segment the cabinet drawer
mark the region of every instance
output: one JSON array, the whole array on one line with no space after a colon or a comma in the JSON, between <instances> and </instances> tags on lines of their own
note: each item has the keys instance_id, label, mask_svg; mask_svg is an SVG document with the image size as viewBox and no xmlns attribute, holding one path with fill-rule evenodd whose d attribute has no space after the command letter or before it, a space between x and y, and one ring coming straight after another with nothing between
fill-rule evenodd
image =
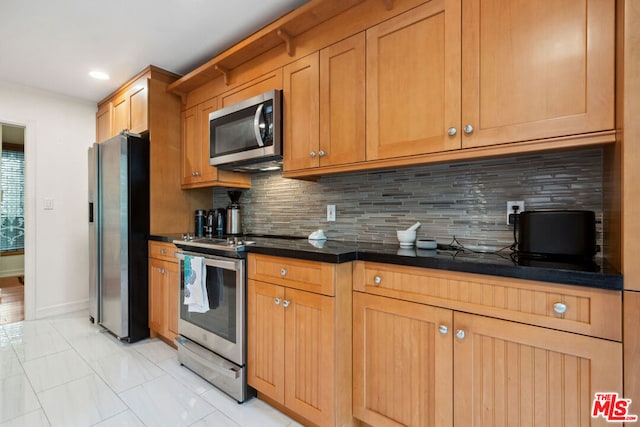
<instances>
[{"instance_id":1,"label":"cabinet drawer","mask_svg":"<svg viewBox=\"0 0 640 427\"><path fill-rule=\"evenodd\" d=\"M176 263L178 262L174 255L177 250L176 246L172 244L163 242L153 241L149 241L149 258L154 258L161 259L167 261Z\"/></svg>"},{"instance_id":2,"label":"cabinet drawer","mask_svg":"<svg viewBox=\"0 0 640 427\"><path fill-rule=\"evenodd\" d=\"M354 265L354 290L473 313L613 340L621 341L621 317L622 305L621 292L576 286L439 270L357 261Z\"/></svg>"},{"instance_id":3,"label":"cabinet drawer","mask_svg":"<svg viewBox=\"0 0 640 427\"><path fill-rule=\"evenodd\" d=\"M302 260L255 254L249 254L248 261L248 278L264 282L280 284L286 287L309 291L321 294L335 296L335 280L336 270L335 265L321 262Z\"/></svg>"}]
</instances>

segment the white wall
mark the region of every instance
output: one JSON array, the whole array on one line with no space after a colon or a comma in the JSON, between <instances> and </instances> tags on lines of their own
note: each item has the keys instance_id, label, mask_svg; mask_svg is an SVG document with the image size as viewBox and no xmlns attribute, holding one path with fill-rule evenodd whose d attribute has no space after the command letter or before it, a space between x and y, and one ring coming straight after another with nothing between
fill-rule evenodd
<instances>
[{"instance_id":1,"label":"white wall","mask_svg":"<svg viewBox=\"0 0 640 427\"><path fill-rule=\"evenodd\" d=\"M88 308L88 235L87 212L87 149L95 139L95 117L96 105L87 101L62 96L38 90L0 82L0 122L26 126L25 141L26 170L25 175L25 314L27 319L43 317ZM54 210L44 210L44 198L53 198Z\"/></svg>"}]
</instances>

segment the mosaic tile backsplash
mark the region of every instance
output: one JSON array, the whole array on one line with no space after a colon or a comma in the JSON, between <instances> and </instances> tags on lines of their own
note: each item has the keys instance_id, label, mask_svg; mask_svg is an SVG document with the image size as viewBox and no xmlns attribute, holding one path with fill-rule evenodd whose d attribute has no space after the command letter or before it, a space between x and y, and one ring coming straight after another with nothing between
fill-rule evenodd
<instances>
[{"instance_id":1,"label":"mosaic tile backsplash","mask_svg":"<svg viewBox=\"0 0 640 427\"><path fill-rule=\"evenodd\" d=\"M525 210L546 209L579 209L594 210L597 220L602 221L603 195L602 148L567 152L549 153L485 160L479 160L378 171L326 176L315 182L281 178L281 172L268 172L252 175L252 189L244 191L240 202L243 213L243 230L253 233L307 235L317 229L323 229L330 240L397 243L395 230L407 228L418 220L422 225L418 232L418 238L436 238L439 243L450 243L454 237L468 248L495 250L513 244L513 228L506 225L506 201L511 200L525 200ZM217 188L213 193L214 207L226 207L228 200L226 189ZM337 221L326 222L327 204L336 204ZM602 226L597 224L598 245L602 245Z\"/></svg>"}]
</instances>

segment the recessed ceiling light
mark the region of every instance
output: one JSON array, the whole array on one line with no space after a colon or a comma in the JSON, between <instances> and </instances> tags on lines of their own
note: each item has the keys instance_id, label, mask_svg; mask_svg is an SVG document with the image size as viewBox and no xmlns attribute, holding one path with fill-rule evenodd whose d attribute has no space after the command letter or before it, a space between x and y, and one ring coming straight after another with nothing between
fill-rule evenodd
<instances>
[{"instance_id":1,"label":"recessed ceiling light","mask_svg":"<svg viewBox=\"0 0 640 427\"><path fill-rule=\"evenodd\" d=\"M109 75L104 72L93 70L95 71L90 71L89 74L92 77L99 80L109 80Z\"/></svg>"}]
</instances>

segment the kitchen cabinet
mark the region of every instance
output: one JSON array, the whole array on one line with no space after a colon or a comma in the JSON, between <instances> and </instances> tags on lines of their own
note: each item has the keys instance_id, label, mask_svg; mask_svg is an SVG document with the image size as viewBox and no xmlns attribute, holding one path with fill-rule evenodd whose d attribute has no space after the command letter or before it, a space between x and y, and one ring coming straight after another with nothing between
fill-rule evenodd
<instances>
[{"instance_id":1,"label":"kitchen cabinet","mask_svg":"<svg viewBox=\"0 0 640 427\"><path fill-rule=\"evenodd\" d=\"M209 113L218 109L218 101L215 97L182 111L182 149L181 153L182 163L182 173L181 186L185 189L202 187L223 186L250 188L250 177L245 174L224 171L209 165Z\"/></svg>"},{"instance_id":2,"label":"kitchen cabinet","mask_svg":"<svg viewBox=\"0 0 640 427\"><path fill-rule=\"evenodd\" d=\"M280 68L274 70L235 88L219 95L219 108L225 108L266 92L275 89L282 90L283 78L282 69Z\"/></svg>"},{"instance_id":3,"label":"kitchen cabinet","mask_svg":"<svg viewBox=\"0 0 640 427\"><path fill-rule=\"evenodd\" d=\"M580 134L614 129L615 2L607 0L525 1L493 1L469 0L462 3L462 121L452 120L448 126L461 130L463 148ZM474 130L466 133L469 125Z\"/></svg>"},{"instance_id":4,"label":"kitchen cabinet","mask_svg":"<svg viewBox=\"0 0 640 427\"><path fill-rule=\"evenodd\" d=\"M366 156L367 160L387 159L457 149L461 147L459 137L448 135L449 122L459 122L460 110L460 0L445 0L426 3L367 30L366 87Z\"/></svg>"},{"instance_id":5,"label":"kitchen cabinet","mask_svg":"<svg viewBox=\"0 0 640 427\"><path fill-rule=\"evenodd\" d=\"M610 130L614 128L614 38L615 32L614 3L605 0L556 2L498 1L446 1L430 2L367 30L367 160L384 159L514 142L535 140Z\"/></svg>"},{"instance_id":6,"label":"kitchen cabinet","mask_svg":"<svg viewBox=\"0 0 640 427\"><path fill-rule=\"evenodd\" d=\"M319 51L319 58L314 54L285 67L285 170L310 169L325 166L332 166L365 161L365 111L363 102L365 95L365 37L363 32ZM299 115L303 115L303 120L298 122Z\"/></svg>"},{"instance_id":7,"label":"kitchen cabinet","mask_svg":"<svg viewBox=\"0 0 640 427\"><path fill-rule=\"evenodd\" d=\"M604 420L591 420L591 405L595 392L606 390L621 392L622 353L620 320L621 292L541 283L520 280L356 261L354 266L353 327L354 349L354 417L372 425L519 425L604 424Z\"/></svg>"},{"instance_id":8,"label":"kitchen cabinet","mask_svg":"<svg viewBox=\"0 0 640 427\"><path fill-rule=\"evenodd\" d=\"M149 241L149 327L153 333L160 336L172 344L174 339L178 334L179 302L179 287L180 281L178 261L173 256L177 249L174 245L168 243Z\"/></svg>"},{"instance_id":9,"label":"kitchen cabinet","mask_svg":"<svg viewBox=\"0 0 640 427\"><path fill-rule=\"evenodd\" d=\"M351 424L351 299L350 294L351 264L338 265L254 254L248 256L248 383L264 397L314 425L327 426Z\"/></svg>"},{"instance_id":10,"label":"kitchen cabinet","mask_svg":"<svg viewBox=\"0 0 640 427\"><path fill-rule=\"evenodd\" d=\"M284 170L308 169L317 164L319 140L319 56L317 52L286 65L283 70L283 87L284 121L283 144Z\"/></svg>"},{"instance_id":11,"label":"kitchen cabinet","mask_svg":"<svg viewBox=\"0 0 640 427\"><path fill-rule=\"evenodd\" d=\"M181 174L180 156L181 138L181 98L167 91L168 84L176 80L179 76L153 66L149 66L136 75L115 92L99 102L96 117L96 141L101 142L117 134L124 129L137 133L148 132L150 159L150 233L179 233L193 229L193 210L210 204L210 194L191 193L182 191L180 182Z\"/></svg>"},{"instance_id":12,"label":"kitchen cabinet","mask_svg":"<svg viewBox=\"0 0 640 427\"><path fill-rule=\"evenodd\" d=\"M148 101L149 97L149 91L148 80L157 74L154 69L153 75L151 71L145 73L134 81L130 82L116 92L116 93L108 102L99 104L99 110L96 116L97 124L97 141L99 142L115 135L126 129L134 133L140 133L149 129L149 123L148 119L150 106Z\"/></svg>"}]
</instances>

